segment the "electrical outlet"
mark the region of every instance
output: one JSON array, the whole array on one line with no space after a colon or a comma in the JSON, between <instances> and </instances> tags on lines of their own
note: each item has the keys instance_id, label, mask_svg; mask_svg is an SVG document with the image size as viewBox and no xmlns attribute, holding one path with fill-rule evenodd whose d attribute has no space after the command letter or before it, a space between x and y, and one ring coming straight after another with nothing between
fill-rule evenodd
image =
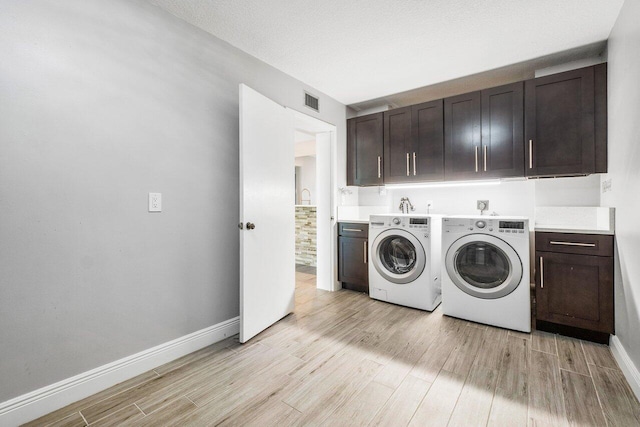
<instances>
[{"instance_id":1,"label":"electrical outlet","mask_svg":"<svg viewBox=\"0 0 640 427\"><path fill-rule=\"evenodd\" d=\"M434 208L434 204L433 200L427 200L426 205L427 203L427 213L430 213Z\"/></svg>"},{"instance_id":2,"label":"electrical outlet","mask_svg":"<svg viewBox=\"0 0 640 427\"><path fill-rule=\"evenodd\" d=\"M485 211L489 209L489 200L477 200L477 209L481 211L481 212Z\"/></svg>"},{"instance_id":3,"label":"electrical outlet","mask_svg":"<svg viewBox=\"0 0 640 427\"><path fill-rule=\"evenodd\" d=\"M148 202L149 207L148 208L149 212L161 212L162 210L162 194L160 193L149 193Z\"/></svg>"},{"instance_id":4,"label":"electrical outlet","mask_svg":"<svg viewBox=\"0 0 640 427\"><path fill-rule=\"evenodd\" d=\"M602 181L602 193L604 193L612 191L612 180L610 177L609 179Z\"/></svg>"}]
</instances>

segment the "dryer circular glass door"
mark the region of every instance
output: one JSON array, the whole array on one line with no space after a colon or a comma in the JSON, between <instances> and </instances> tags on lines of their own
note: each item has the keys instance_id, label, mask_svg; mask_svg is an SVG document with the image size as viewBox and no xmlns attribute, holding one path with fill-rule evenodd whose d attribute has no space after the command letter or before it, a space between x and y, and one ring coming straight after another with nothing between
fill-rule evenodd
<instances>
[{"instance_id":1,"label":"dryer circular glass door","mask_svg":"<svg viewBox=\"0 0 640 427\"><path fill-rule=\"evenodd\" d=\"M417 238L412 234L404 230L398 229L391 229L381 232L374 240L371 251L373 264L377 272L384 278L393 283L400 284L404 284L412 282L418 278L424 270L426 262L426 258L424 248Z\"/></svg>"},{"instance_id":2,"label":"dryer circular glass door","mask_svg":"<svg viewBox=\"0 0 640 427\"><path fill-rule=\"evenodd\" d=\"M482 299L494 299L506 296L518 287L521 281L523 273L522 263L518 254L508 243L494 236L481 234L475 234L460 238L451 245L446 255L445 265L450 278L459 289L468 294Z\"/></svg>"}]
</instances>

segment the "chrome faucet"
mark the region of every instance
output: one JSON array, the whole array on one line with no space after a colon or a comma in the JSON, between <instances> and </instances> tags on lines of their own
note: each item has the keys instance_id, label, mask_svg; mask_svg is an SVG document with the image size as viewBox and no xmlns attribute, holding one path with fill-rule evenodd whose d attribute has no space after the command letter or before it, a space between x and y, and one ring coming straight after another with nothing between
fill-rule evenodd
<instances>
[{"instance_id":1,"label":"chrome faucet","mask_svg":"<svg viewBox=\"0 0 640 427\"><path fill-rule=\"evenodd\" d=\"M408 197L402 197L400 201L400 205L399 207L400 211L404 214L404 213L408 214L410 210L414 212L415 208L410 201Z\"/></svg>"}]
</instances>

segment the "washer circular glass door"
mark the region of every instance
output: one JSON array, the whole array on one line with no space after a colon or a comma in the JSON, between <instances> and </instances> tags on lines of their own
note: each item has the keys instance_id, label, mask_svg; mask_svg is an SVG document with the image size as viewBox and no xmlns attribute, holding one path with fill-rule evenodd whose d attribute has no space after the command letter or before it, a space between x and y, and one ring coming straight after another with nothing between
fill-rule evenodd
<instances>
[{"instance_id":1,"label":"washer circular glass door","mask_svg":"<svg viewBox=\"0 0 640 427\"><path fill-rule=\"evenodd\" d=\"M410 283L420 276L424 270L426 259L424 248L416 237L412 234L404 230L398 229L392 229L381 232L374 240L371 251L374 267L381 276L392 283L401 284Z\"/></svg>"},{"instance_id":2,"label":"washer circular glass door","mask_svg":"<svg viewBox=\"0 0 640 427\"><path fill-rule=\"evenodd\" d=\"M513 248L504 241L494 236L481 234L475 234L463 237L454 242L447 251L445 264L447 271L454 284L465 293L482 299L494 299L504 297L517 288L521 281L523 273L522 263L519 256Z\"/></svg>"}]
</instances>

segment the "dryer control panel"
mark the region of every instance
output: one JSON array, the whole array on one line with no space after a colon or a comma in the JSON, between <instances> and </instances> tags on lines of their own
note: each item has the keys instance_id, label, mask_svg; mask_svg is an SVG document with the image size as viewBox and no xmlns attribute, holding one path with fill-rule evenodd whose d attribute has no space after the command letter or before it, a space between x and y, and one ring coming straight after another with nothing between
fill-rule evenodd
<instances>
[{"instance_id":1,"label":"dryer control panel","mask_svg":"<svg viewBox=\"0 0 640 427\"><path fill-rule=\"evenodd\" d=\"M443 233L453 233L466 234L470 232L501 235L510 234L523 235L528 233L528 223L524 220L513 220L488 217L484 218L443 218Z\"/></svg>"}]
</instances>

